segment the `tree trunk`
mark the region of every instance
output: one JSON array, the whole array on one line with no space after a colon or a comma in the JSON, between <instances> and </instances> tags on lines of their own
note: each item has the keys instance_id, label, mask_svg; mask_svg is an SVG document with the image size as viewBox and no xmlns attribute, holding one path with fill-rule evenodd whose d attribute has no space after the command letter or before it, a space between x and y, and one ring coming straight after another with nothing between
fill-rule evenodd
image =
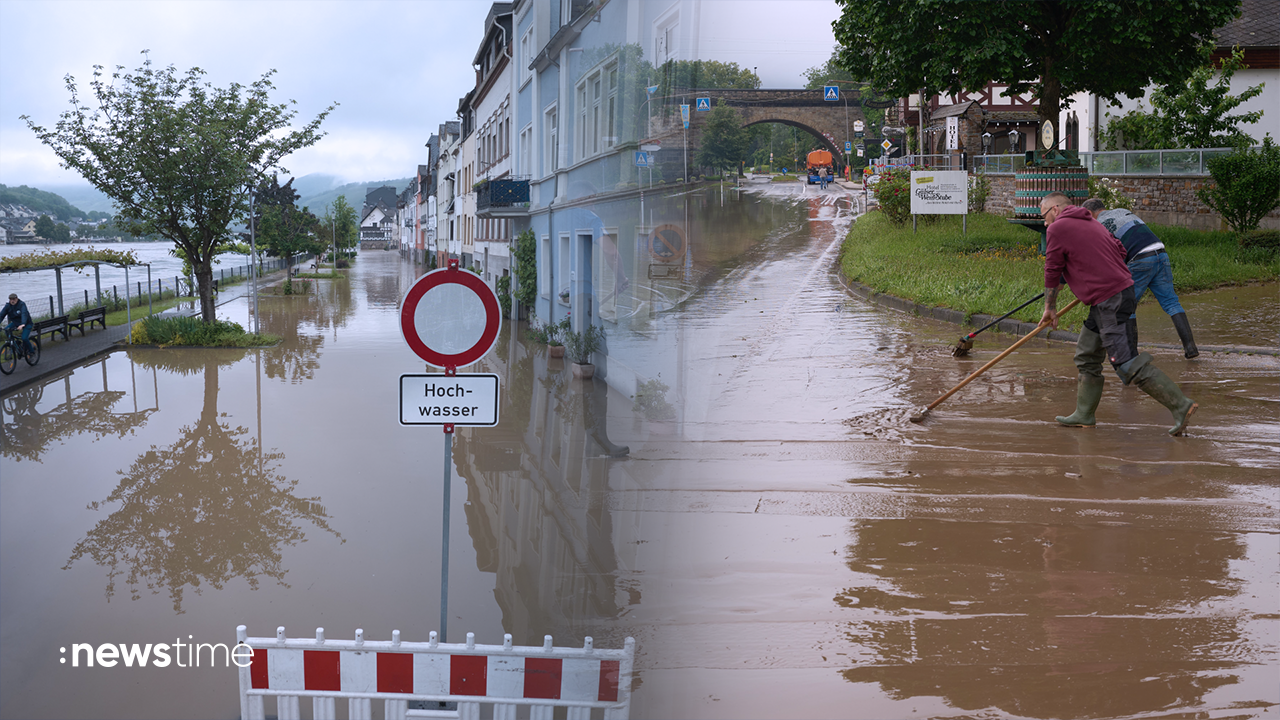
<instances>
[{"instance_id":1,"label":"tree trunk","mask_svg":"<svg viewBox=\"0 0 1280 720\"><path fill-rule=\"evenodd\" d=\"M212 323L216 320L214 299L212 289L212 263L208 259L202 262L193 264L200 302L202 320L207 323Z\"/></svg>"},{"instance_id":2,"label":"tree trunk","mask_svg":"<svg viewBox=\"0 0 1280 720\"><path fill-rule=\"evenodd\" d=\"M1041 81L1041 88L1037 110L1038 120L1035 135L1035 145L1039 146L1039 128L1047 120L1052 122L1055 129L1055 138L1057 137L1061 99L1061 80L1053 73L1052 59L1046 59Z\"/></svg>"}]
</instances>

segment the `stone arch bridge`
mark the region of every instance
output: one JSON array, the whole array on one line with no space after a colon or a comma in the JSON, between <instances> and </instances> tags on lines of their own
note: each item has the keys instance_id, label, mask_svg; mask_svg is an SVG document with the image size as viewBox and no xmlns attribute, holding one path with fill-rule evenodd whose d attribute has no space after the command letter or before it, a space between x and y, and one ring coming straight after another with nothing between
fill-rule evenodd
<instances>
[{"instance_id":1,"label":"stone arch bridge","mask_svg":"<svg viewBox=\"0 0 1280 720\"><path fill-rule=\"evenodd\" d=\"M654 128L654 138L661 141L664 151L682 148L683 130L678 107L686 103L691 106L689 137L690 154L698 147L703 126L710 113L696 111L696 98L709 98L713 109L721 99L728 106L736 110L746 126L764 123L778 123L807 131L815 137L837 158L843 156L845 140L855 142L853 124L859 120L865 121L860 94L856 91L845 91L842 87L840 101L824 101L822 89L771 90L765 89L717 89L683 90L663 98L655 98L655 103L664 104L672 110L667 121ZM878 129L869 129L868 136L878 135Z\"/></svg>"}]
</instances>

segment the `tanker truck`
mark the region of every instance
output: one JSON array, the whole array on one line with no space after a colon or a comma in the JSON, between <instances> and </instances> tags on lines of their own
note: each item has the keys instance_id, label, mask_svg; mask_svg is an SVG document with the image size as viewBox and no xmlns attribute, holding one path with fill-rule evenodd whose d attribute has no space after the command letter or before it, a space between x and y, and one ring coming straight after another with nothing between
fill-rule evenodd
<instances>
[{"instance_id":1,"label":"tanker truck","mask_svg":"<svg viewBox=\"0 0 1280 720\"><path fill-rule=\"evenodd\" d=\"M819 172L824 166L827 170L829 178L834 178L834 168L832 155L829 151L823 150L817 150L810 152L807 156L808 184L818 184L820 181Z\"/></svg>"}]
</instances>

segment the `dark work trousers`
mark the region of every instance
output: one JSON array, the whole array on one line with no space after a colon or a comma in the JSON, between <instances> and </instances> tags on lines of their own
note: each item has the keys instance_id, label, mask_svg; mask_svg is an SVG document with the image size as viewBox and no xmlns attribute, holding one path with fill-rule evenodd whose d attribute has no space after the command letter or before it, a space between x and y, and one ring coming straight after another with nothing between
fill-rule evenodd
<instances>
[{"instance_id":1,"label":"dark work trousers","mask_svg":"<svg viewBox=\"0 0 1280 720\"><path fill-rule=\"evenodd\" d=\"M1132 285L1124 290L1092 306L1080 337L1077 348L1077 363L1082 373L1100 375L1102 358L1106 357L1113 366L1121 366L1136 356L1129 344L1126 329L1127 320L1136 308L1136 301ZM1087 372L1082 360L1089 366L1097 366L1093 372Z\"/></svg>"}]
</instances>

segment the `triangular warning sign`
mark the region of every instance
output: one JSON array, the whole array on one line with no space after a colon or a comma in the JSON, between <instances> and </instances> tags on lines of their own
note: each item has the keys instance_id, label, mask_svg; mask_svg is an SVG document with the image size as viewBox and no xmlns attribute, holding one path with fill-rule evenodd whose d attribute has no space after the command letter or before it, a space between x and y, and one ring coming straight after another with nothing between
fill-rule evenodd
<instances>
[{"instance_id":1,"label":"triangular warning sign","mask_svg":"<svg viewBox=\"0 0 1280 720\"><path fill-rule=\"evenodd\" d=\"M826 86L824 100L839 100L839 92L837 86Z\"/></svg>"}]
</instances>

